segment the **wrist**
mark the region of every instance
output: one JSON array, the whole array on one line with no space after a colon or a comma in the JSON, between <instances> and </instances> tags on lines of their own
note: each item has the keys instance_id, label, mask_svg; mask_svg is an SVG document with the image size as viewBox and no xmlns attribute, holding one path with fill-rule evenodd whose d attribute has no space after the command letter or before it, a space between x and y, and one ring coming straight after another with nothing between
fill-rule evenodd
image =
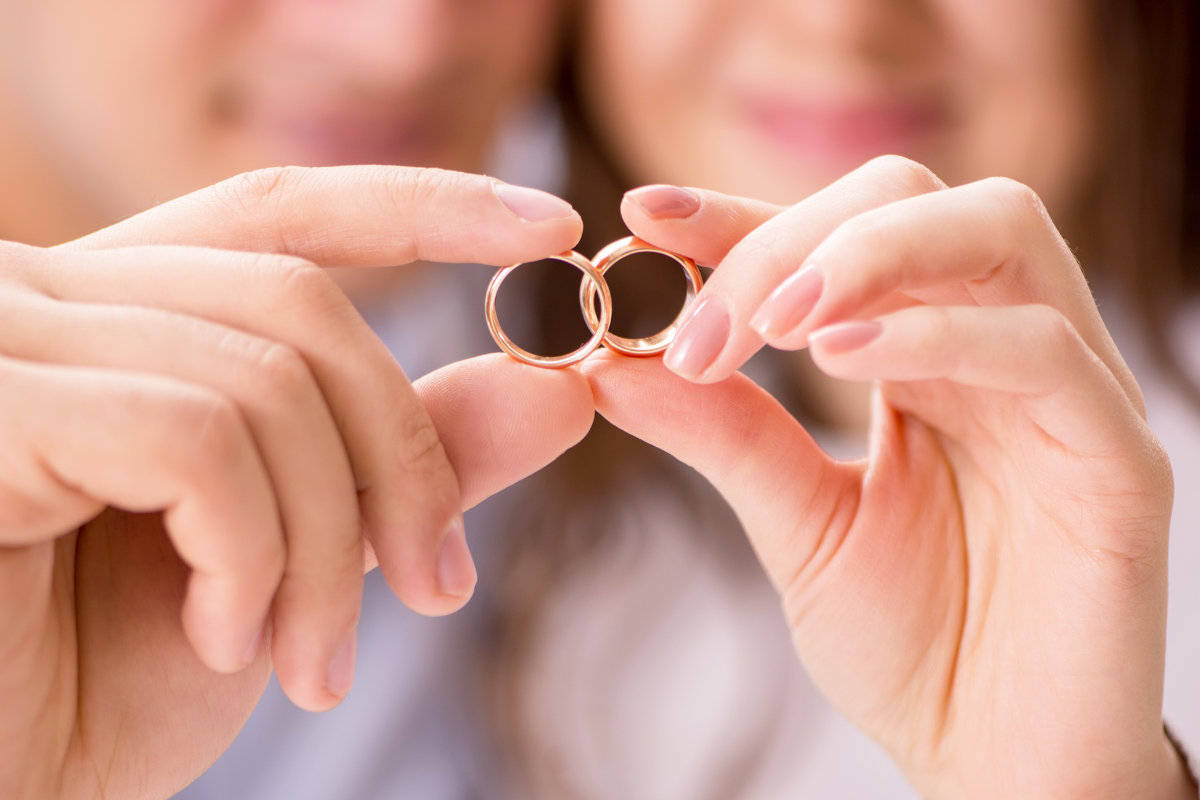
<instances>
[{"instance_id":1,"label":"wrist","mask_svg":"<svg viewBox=\"0 0 1200 800\"><path fill-rule=\"evenodd\" d=\"M1047 775L1007 775L1016 782L1000 790L995 782L979 783L977 771L972 771L968 779L960 769L923 776L909 772L908 777L921 796L935 800L969 797L987 798L1016 796L1031 797L1130 798L1164 800L1200 800L1200 787L1193 764L1186 750L1164 725L1159 731L1157 744L1148 746L1143 757L1136 762L1126 762L1122 769L1120 762L1097 763L1094 759L1083 758L1086 763L1075 763L1068 771L1076 777L1065 780L1068 788L1064 793L1064 774L1050 780L1058 789L1047 789ZM1105 770L1116 766L1123 774L1113 775Z\"/></svg>"},{"instance_id":2,"label":"wrist","mask_svg":"<svg viewBox=\"0 0 1200 800\"><path fill-rule=\"evenodd\" d=\"M1200 790L1188 754L1170 730L1164 724L1165 763L1163 789L1157 796L1165 798L1195 800L1200 796Z\"/></svg>"}]
</instances>

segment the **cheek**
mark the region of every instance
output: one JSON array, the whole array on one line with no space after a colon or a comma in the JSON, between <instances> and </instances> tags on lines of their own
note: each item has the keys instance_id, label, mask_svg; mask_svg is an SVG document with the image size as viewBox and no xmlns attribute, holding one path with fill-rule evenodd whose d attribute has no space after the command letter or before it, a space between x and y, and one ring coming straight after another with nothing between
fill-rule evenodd
<instances>
[{"instance_id":1,"label":"cheek","mask_svg":"<svg viewBox=\"0 0 1200 800\"><path fill-rule=\"evenodd\" d=\"M246 5L235 0L156 2L149 0L98 3L76 0L39 0L7 9L12 25L0 24L0 48L4 53L3 79L10 81L3 111L14 115L57 169L117 216L138 211L145 201L133 199L135 176L153 175L159 197L167 196L162 185L197 153L185 149L196 145L194 131L206 112L213 57Z\"/></svg>"},{"instance_id":2,"label":"cheek","mask_svg":"<svg viewBox=\"0 0 1200 800\"><path fill-rule=\"evenodd\" d=\"M964 124L947 165L947 180L956 184L993 175L1003 175L1025 182L1039 192L1053 212L1060 212L1073 201L1073 194L1093 165L1096 147L1096 91L1088 8L1081 0L947 0L943 2L948 38L954 45L958 102Z\"/></svg>"},{"instance_id":3,"label":"cheek","mask_svg":"<svg viewBox=\"0 0 1200 800\"><path fill-rule=\"evenodd\" d=\"M625 171L637 181L679 180L672 164L692 159L688 151L689 131L704 128L709 121L715 50L721 42L720 25L727 4L721 0L599 0L590 4L586 20L582 62L586 102L596 124L608 144L615 149Z\"/></svg>"},{"instance_id":4,"label":"cheek","mask_svg":"<svg viewBox=\"0 0 1200 800\"><path fill-rule=\"evenodd\" d=\"M652 3L641 0L599 0L591 4L587 28L595 45L594 50L604 57L608 66L636 74L643 73L653 77L672 72L689 63L705 46L715 4L712 0L656 0Z\"/></svg>"}]
</instances>

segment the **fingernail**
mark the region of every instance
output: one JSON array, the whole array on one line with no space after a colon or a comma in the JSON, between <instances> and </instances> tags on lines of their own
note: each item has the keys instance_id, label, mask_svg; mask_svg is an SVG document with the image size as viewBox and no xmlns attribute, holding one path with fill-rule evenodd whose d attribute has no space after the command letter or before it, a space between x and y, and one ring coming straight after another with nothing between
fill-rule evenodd
<instances>
[{"instance_id":1,"label":"fingernail","mask_svg":"<svg viewBox=\"0 0 1200 800\"><path fill-rule=\"evenodd\" d=\"M817 303L823 291L823 274L814 266L807 266L792 275L779 286L762 305L751 320L750 326L766 339L782 337L797 328L811 312Z\"/></svg>"},{"instance_id":2,"label":"fingernail","mask_svg":"<svg viewBox=\"0 0 1200 800\"><path fill-rule=\"evenodd\" d=\"M679 219L689 217L701 207L701 200L698 194L687 189L668 185L652 185L629 191L625 196L639 206L648 216L658 219Z\"/></svg>"},{"instance_id":3,"label":"fingernail","mask_svg":"<svg viewBox=\"0 0 1200 800\"><path fill-rule=\"evenodd\" d=\"M456 597L470 597L477 581L477 572L466 541L464 528L461 519L456 519L450 526L444 537L437 563L437 578L439 591L444 594Z\"/></svg>"},{"instance_id":4,"label":"fingernail","mask_svg":"<svg viewBox=\"0 0 1200 800\"><path fill-rule=\"evenodd\" d=\"M876 339L883 331L883 325L876 321L853 321L827 326L809 334L810 345L817 345L827 353L833 355L850 352L862 348Z\"/></svg>"},{"instance_id":5,"label":"fingernail","mask_svg":"<svg viewBox=\"0 0 1200 800\"><path fill-rule=\"evenodd\" d=\"M327 690L336 697L343 697L348 694L353 684L356 661L357 630L353 629L332 660L328 671L326 685Z\"/></svg>"},{"instance_id":6,"label":"fingernail","mask_svg":"<svg viewBox=\"0 0 1200 800\"><path fill-rule=\"evenodd\" d=\"M722 300L716 297L711 297L702 301L680 330L664 358L664 362L669 369L685 378L694 379L699 377L716 359L724 348L730 333L730 316Z\"/></svg>"},{"instance_id":7,"label":"fingernail","mask_svg":"<svg viewBox=\"0 0 1200 800\"><path fill-rule=\"evenodd\" d=\"M496 182L493 187L496 195L505 206L517 216L527 222L541 222L569 218L574 216L573 206L552 194L531 188Z\"/></svg>"},{"instance_id":8,"label":"fingernail","mask_svg":"<svg viewBox=\"0 0 1200 800\"><path fill-rule=\"evenodd\" d=\"M265 620L252 638L245 651L242 659L244 667L250 665L257 658L262 642L266 625Z\"/></svg>"}]
</instances>

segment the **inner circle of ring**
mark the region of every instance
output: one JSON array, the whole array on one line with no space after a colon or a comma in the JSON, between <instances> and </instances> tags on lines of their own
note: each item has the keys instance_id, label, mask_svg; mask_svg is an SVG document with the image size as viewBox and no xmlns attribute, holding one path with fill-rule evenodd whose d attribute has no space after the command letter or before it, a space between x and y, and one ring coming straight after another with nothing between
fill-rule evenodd
<instances>
[{"instance_id":1,"label":"inner circle of ring","mask_svg":"<svg viewBox=\"0 0 1200 800\"><path fill-rule=\"evenodd\" d=\"M525 262L499 269L488 284L485 303L485 311L488 327L495 341L502 350L515 359L529 365L546 368L565 368L581 361L596 350L606 338L612 315L612 302L610 290L600 271L585 256L573 251L549 257L574 266L584 273L583 285L593 287L593 297L597 286L600 293L601 317L594 325L588 324L594 335L579 348L565 355L549 357L536 355L521 348L503 331L497 315L496 300L499 288L503 281Z\"/></svg>"},{"instance_id":2,"label":"inner circle of ring","mask_svg":"<svg viewBox=\"0 0 1200 800\"><path fill-rule=\"evenodd\" d=\"M635 237L631 236L613 242L598 252L592 264L601 277L619 261L631 255L642 252L654 253L666 256L677 262L683 269L687 283L687 294L682 308L670 326L651 336L636 339L621 337L607 331L611 323L611 294L603 287L601 312L605 317L602 326L593 307L597 282L585 278L581 281L580 292L581 308L589 328L596 333L603 331L602 341L606 347L626 355L638 357L655 355L667 349L674 339L681 322L703 285L703 277L692 259L653 246Z\"/></svg>"}]
</instances>

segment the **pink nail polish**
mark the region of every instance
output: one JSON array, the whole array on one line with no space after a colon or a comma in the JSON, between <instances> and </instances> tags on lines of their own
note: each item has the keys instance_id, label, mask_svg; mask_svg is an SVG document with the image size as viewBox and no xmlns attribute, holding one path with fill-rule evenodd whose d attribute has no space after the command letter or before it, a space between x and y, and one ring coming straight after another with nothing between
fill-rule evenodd
<instances>
[{"instance_id":1,"label":"pink nail polish","mask_svg":"<svg viewBox=\"0 0 1200 800\"><path fill-rule=\"evenodd\" d=\"M651 185L626 192L626 198L637 204L646 215L655 219L679 219L686 218L698 211L701 205L701 199L697 193L684 188L667 185Z\"/></svg>"},{"instance_id":2,"label":"pink nail polish","mask_svg":"<svg viewBox=\"0 0 1200 800\"><path fill-rule=\"evenodd\" d=\"M534 223L571 218L575 211L569 203L549 193L525 187L497 182L493 184L495 194L507 208L524 221Z\"/></svg>"},{"instance_id":3,"label":"pink nail polish","mask_svg":"<svg viewBox=\"0 0 1200 800\"><path fill-rule=\"evenodd\" d=\"M877 339L883 332L883 325L876 321L853 321L827 326L809 334L810 345L818 347L831 355L837 355L860 349Z\"/></svg>"},{"instance_id":4,"label":"pink nail polish","mask_svg":"<svg viewBox=\"0 0 1200 800\"><path fill-rule=\"evenodd\" d=\"M356 662L356 650L357 636L356 629L351 631L346 640L339 649L331 662L327 677L326 686L327 690L336 697L343 697L348 694L353 684Z\"/></svg>"},{"instance_id":5,"label":"pink nail polish","mask_svg":"<svg viewBox=\"0 0 1200 800\"><path fill-rule=\"evenodd\" d=\"M778 339L792 332L808 317L819 300L823 291L823 275L819 269L811 265L803 268L784 281L765 301L751 320L751 327L766 339Z\"/></svg>"},{"instance_id":6,"label":"pink nail polish","mask_svg":"<svg viewBox=\"0 0 1200 800\"><path fill-rule=\"evenodd\" d=\"M718 357L728 341L731 325L730 316L722 300L717 297L710 297L701 302L679 331L676 338L665 355L664 362L668 368L687 379L697 379Z\"/></svg>"},{"instance_id":7,"label":"pink nail polish","mask_svg":"<svg viewBox=\"0 0 1200 800\"><path fill-rule=\"evenodd\" d=\"M465 538L465 531L460 517L452 522L444 536L437 562L437 582L439 591L447 595L463 598L471 596L477 581L477 572Z\"/></svg>"}]
</instances>

